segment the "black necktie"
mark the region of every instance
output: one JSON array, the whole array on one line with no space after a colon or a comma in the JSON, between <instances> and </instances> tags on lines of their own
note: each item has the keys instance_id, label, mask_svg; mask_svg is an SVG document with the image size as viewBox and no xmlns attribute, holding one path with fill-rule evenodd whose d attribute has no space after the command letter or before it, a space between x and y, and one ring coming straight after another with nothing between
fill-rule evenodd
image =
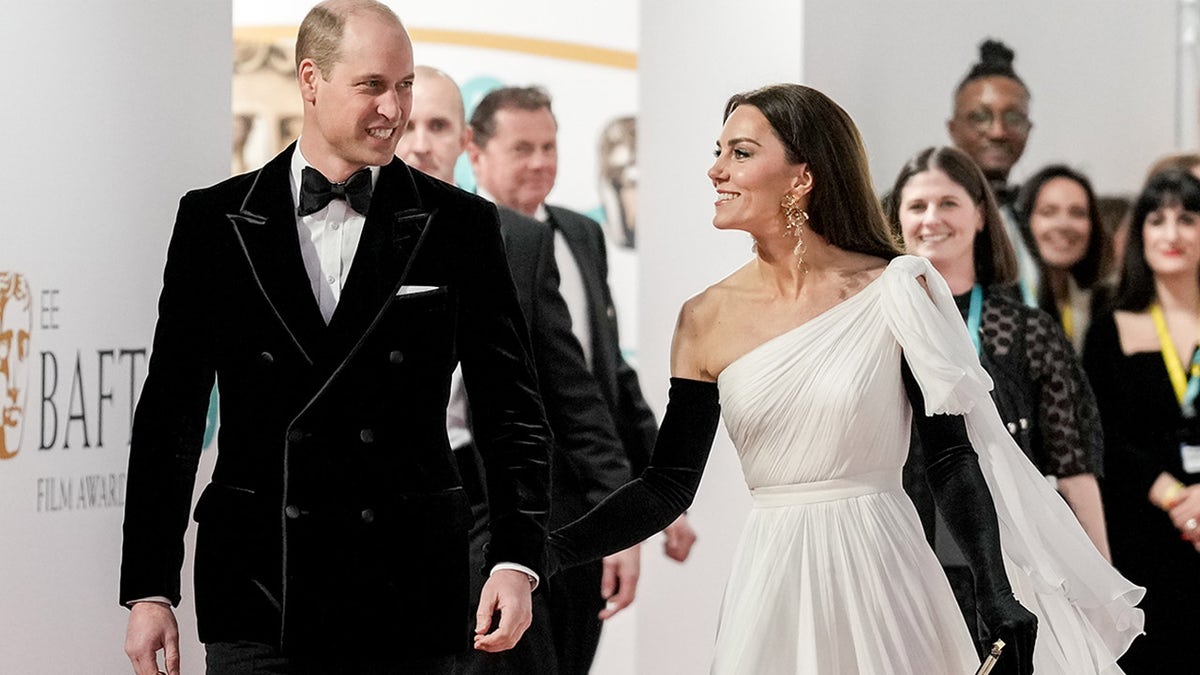
<instances>
[{"instance_id":1,"label":"black necktie","mask_svg":"<svg viewBox=\"0 0 1200 675\"><path fill-rule=\"evenodd\" d=\"M361 169L352 174L347 181L340 183L331 183L318 171L311 167L304 167L302 171L302 181L299 198L298 215L303 216L317 212L324 208L334 199L343 199L359 214L365 215L369 207L372 190L371 172L368 168Z\"/></svg>"}]
</instances>

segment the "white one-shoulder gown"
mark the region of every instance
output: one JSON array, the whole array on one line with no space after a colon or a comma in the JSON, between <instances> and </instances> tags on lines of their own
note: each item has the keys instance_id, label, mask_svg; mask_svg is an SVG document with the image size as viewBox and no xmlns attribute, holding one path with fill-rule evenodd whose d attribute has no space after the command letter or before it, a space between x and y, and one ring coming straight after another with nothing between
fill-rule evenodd
<instances>
[{"instance_id":1,"label":"white one-shoulder gown","mask_svg":"<svg viewBox=\"0 0 1200 675\"><path fill-rule=\"evenodd\" d=\"M979 663L951 589L926 541L915 510L901 487L901 471L907 455L912 414L899 371L903 352L924 394L928 413L965 414L969 434L997 506L1006 566L1019 600L1040 617L1034 664L1038 675L1120 672L1114 660L1141 631L1142 613L1134 607L1144 591L1118 575L1095 550L1070 511L1007 435L987 393L992 383L980 366L947 285L925 259L905 255L893 260L877 280L824 313L752 350L729 365L718 378L723 419L739 455L754 504L738 546L722 606L712 672L721 675L917 675L974 673Z\"/></svg>"}]
</instances>

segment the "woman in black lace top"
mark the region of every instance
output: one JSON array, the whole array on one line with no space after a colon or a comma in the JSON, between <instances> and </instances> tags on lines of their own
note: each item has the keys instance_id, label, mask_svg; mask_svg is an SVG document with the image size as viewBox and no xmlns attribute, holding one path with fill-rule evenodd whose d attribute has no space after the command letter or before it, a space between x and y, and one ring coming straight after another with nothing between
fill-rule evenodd
<instances>
[{"instance_id":1,"label":"woman in black lace top","mask_svg":"<svg viewBox=\"0 0 1200 675\"><path fill-rule=\"evenodd\" d=\"M1195 396L1188 387L1200 329L1200 182L1185 172L1173 171L1153 176L1134 205L1122 267L1122 277L1114 301L1115 311L1094 318L1084 348L1084 366L1094 386L1104 424L1106 477L1103 488L1115 567L1131 580L1145 587L1145 633L1119 663L1129 673L1183 672L1194 672L1195 658L1190 649L1200 618L1200 457L1200 427L1197 423Z\"/></svg>"},{"instance_id":2,"label":"woman in black lace top","mask_svg":"<svg viewBox=\"0 0 1200 675\"><path fill-rule=\"evenodd\" d=\"M994 380L993 399L1010 433L1039 470L1055 482L1100 553L1109 557L1103 511L1096 477L1101 467L1102 432L1094 397L1067 338L1054 319L1041 310L1024 306L1013 286L1017 277L1015 257L994 198L979 170L967 155L951 147L924 149L904 166L884 204L890 224L904 239L907 252L927 257L948 282L976 343L981 363ZM936 536L932 509L917 462L910 459L905 479L967 616L973 615L972 583L950 538Z\"/></svg>"}]
</instances>

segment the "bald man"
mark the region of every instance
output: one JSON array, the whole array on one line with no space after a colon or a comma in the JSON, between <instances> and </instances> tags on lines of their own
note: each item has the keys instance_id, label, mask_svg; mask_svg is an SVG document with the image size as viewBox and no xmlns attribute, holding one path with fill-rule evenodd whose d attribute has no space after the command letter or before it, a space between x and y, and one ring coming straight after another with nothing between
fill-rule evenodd
<instances>
[{"instance_id":1,"label":"bald man","mask_svg":"<svg viewBox=\"0 0 1200 675\"><path fill-rule=\"evenodd\" d=\"M588 368L581 345L571 329L571 316L559 290L559 275L555 260L553 231L545 224L501 207L501 228L510 268L533 341L533 354L546 410L553 434L551 514L552 527L572 521L630 478L630 466L598 384ZM545 593L535 594L533 624L515 649L499 654L479 652L465 655L459 666L459 674L540 673L579 672L559 664L556 636L600 635L600 612L609 617L633 601L640 564L636 547L608 559L607 586L601 562L563 573L550 580ZM471 138L457 84L443 72L426 66L416 66L413 90L413 106L396 154L408 164L448 183L454 182L454 165ZM456 376L447 413L447 431L472 497L475 525L472 538L472 557L482 562L487 536L486 479L480 475L478 455L474 447L460 375ZM572 638L574 651L587 650L587 663L594 657L595 640ZM482 583L483 575L476 575L474 583Z\"/></svg>"}]
</instances>

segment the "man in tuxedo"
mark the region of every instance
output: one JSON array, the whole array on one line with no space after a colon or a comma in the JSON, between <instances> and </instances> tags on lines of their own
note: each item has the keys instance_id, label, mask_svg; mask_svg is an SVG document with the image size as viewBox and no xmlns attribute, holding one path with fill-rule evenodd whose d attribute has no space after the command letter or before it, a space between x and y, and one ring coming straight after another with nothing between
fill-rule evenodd
<instances>
[{"instance_id":1,"label":"man in tuxedo","mask_svg":"<svg viewBox=\"0 0 1200 675\"><path fill-rule=\"evenodd\" d=\"M597 222L573 211L544 203L557 178L557 127L548 94L534 87L504 87L491 92L478 103L471 117L472 138L467 150L482 196L549 225L555 233L555 257L560 273L560 290L571 313L572 327L616 424L618 436L636 476L648 462L657 432L657 423L640 390L637 375L621 355L615 311L607 281L607 257L603 230ZM608 561L602 570L584 566L555 575L549 591L560 673L586 673L594 657L601 629L599 618L609 618L616 606L605 608L598 598L607 596L623 577L614 561ZM684 560L695 537L683 516L667 533L666 550L674 559ZM594 590L598 581L603 591L598 597Z\"/></svg>"},{"instance_id":2,"label":"man in tuxedo","mask_svg":"<svg viewBox=\"0 0 1200 675\"><path fill-rule=\"evenodd\" d=\"M500 207L500 221L509 264L533 342L533 353L540 387L554 439L550 523L565 523L579 516L630 478L630 467L615 432L610 412L585 362L581 346L571 330L571 317L558 289L559 277L554 257L554 236L548 225ZM471 138L458 85L446 74L429 66L416 66L413 90L413 105L406 130L397 147L397 155L411 166L447 182L454 182L454 165ZM475 651L459 662L458 675L485 675L538 673L552 675L558 671L547 592L535 593L533 622L520 643L510 651L494 654ZM467 485L476 519L471 544L472 559L481 561L486 543L487 506L470 427L467 401L456 378L447 412L447 431ZM608 599L620 608L632 601L636 590L636 576L622 577L617 595ZM618 564L618 570L637 572L638 566Z\"/></svg>"},{"instance_id":3,"label":"man in tuxedo","mask_svg":"<svg viewBox=\"0 0 1200 675\"><path fill-rule=\"evenodd\" d=\"M157 674L157 651L165 651L166 671L178 674L178 635L171 606L179 603L183 542L209 393L216 378L220 383L222 424L215 472L196 506L195 602L210 675L254 673L448 673L472 639L468 617L470 505L443 425L452 372L459 362L474 406L473 431L488 476L491 540L473 647L489 652L512 648L530 622L531 591L543 566L550 438L529 353L529 338L507 266L495 206L410 169L392 156L410 111L413 64L411 41L394 12L374 0L331 0L312 9L300 26L295 57L304 112L301 138L260 170L184 196L169 247L151 362L134 421L125 514L120 601L131 608L125 648L138 675Z\"/></svg>"}]
</instances>

